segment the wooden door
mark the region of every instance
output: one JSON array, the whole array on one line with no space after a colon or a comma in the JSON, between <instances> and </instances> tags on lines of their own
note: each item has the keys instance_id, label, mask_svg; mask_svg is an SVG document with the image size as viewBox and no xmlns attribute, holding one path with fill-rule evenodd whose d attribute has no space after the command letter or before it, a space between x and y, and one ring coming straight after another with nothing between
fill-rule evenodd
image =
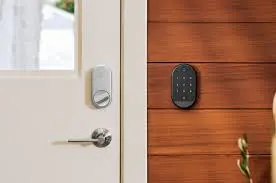
<instances>
[{"instance_id":1,"label":"wooden door","mask_svg":"<svg viewBox=\"0 0 276 183\"><path fill-rule=\"evenodd\" d=\"M270 144L273 127L272 106L272 101L276 87L276 1L270 0L170 0L148 0L148 116L149 142L148 140L149 183L204 183L208 182L217 183L243 183L247 182L237 167L237 160L239 156L239 150L237 146L237 140L243 133L247 133L249 140L249 150L251 155L250 168L253 175L254 182L261 183L270 182ZM188 63L195 67L198 73L198 101L191 110L181 110L175 107L171 100L171 74L173 67L180 63Z\"/></svg>"}]
</instances>

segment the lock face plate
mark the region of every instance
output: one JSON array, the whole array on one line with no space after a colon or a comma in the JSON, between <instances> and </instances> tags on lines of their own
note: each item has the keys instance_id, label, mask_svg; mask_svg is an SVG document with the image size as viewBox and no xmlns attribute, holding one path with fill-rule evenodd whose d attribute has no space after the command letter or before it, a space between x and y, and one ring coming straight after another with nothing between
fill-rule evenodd
<instances>
[{"instance_id":1,"label":"lock face plate","mask_svg":"<svg viewBox=\"0 0 276 183\"><path fill-rule=\"evenodd\" d=\"M172 100L174 104L178 107L182 109L190 108L196 102L197 96L197 78L195 69L191 66L187 64L181 64L177 66L173 69L172 76Z\"/></svg>"},{"instance_id":2,"label":"lock face plate","mask_svg":"<svg viewBox=\"0 0 276 183\"><path fill-rule=\"evenodd\" d=\"M92 73L92 77L91 75L92 81L92 89L91 98L92 102L96 108L104 108L108 106L111 102L112 96L112 73L110 69L105 66L98 66L94 68L93 67Z\"/></svg>"}]
</instances>

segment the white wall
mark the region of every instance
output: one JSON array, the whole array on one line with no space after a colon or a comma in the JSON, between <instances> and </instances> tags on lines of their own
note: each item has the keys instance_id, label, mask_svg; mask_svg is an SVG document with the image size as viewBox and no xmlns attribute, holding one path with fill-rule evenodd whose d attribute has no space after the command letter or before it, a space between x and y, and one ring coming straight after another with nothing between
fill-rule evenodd
<instances>
[{"instance_id":1,"label":"white wall","mask_svg":"<svg viewBox=\"0 0 276 183\"><path fill-rule=\"evenodd\" d=\"M0 25L0 41L1 39L0 48L0 65L1 69L7 69L14 68L18 69L33 68L38 68L38 54L39 50L40 30L40 26L42 19L42 15L41 11L43 2L43 0L3 0L2 9L2 15Z\"/></svg>"},{"instance_id":2,"label":"white wall","mask_svg":"<svg viewBox=\"0 0 276 183\"><path fill-rule=\"evenodd\" d=\"M3 6L2 19L0 19L0 70L7 69L25 69L48 70L73 70L75 57L74 16L47 3L43 4L44 0L0 0L4 2ZM17 9L17 14L15 11Z\"/></svg>"},{"instance_id":3,"label":"white wall","mask_svg":"<svg viewBox=\"0 0 276 183\"><path fill-rule=\"evenodd\" d=\"M13 30L13 26L12 22L13 22L12 18L13 13L13 9L11 8L13 3L13 0L7 0L9 1L2 2L1 10L0 27L0 68L5 68L9 67L11 61L12 49L12 40Z\"/></svg>"}]
</instances>

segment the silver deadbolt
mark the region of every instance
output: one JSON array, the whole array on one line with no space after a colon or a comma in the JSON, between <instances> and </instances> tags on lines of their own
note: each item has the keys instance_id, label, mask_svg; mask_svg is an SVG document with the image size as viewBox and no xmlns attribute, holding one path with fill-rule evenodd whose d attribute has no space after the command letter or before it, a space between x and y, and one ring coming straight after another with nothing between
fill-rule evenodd
<instances>
[{"instance_id":1,"label":"silver deadbolt","mask_svg":"<svg viewBox=\"0 0 276 183\"><path fill-rule=\"evenodd\" d=\"M84 139L72 139L68 140L68 143L92 143L96 146L100 148L108 146L111 142L112 140L112 136L110 132L107 129L103 128L99 128L94 131L93 132L90 138Z\"/></svg>"},{"instance_id":2,"label":"silver deadbolt","mask_svg":"<svg viewBox=\"0 0 276 183\"><path fill-rule=\"evenodd\" d=\"M108 106L108 105L110 102L110 96L108 92L103 90L98 90L100 91L96 91L96 92L93 96L93 101L94 105L98 108L103 108L107 106Z\"/></svg>"},{"instance_id":3,"label":"silver deadbolt","mask_svg":"<svg viewBox=\"0 0 276 183\"><path fill-rule=\"evenodd\" d=\"M94 68L93 67L92 74L92 95L91 93L92 102L96 108L104 108L108 106L111 102L112 97L112 73L110 69L105 66L98 66Z\"/></svg>"}]
</instances>

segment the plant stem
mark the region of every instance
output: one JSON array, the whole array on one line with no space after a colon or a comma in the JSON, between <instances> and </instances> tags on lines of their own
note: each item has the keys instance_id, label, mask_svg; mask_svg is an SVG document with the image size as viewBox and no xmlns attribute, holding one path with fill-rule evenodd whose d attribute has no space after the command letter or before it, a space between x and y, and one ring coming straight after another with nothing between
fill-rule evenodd
<instances>
[{"instance_id":1,"label":"plant stem","mask_svg":"<svg viewBox=\"0 0 276 183\"><path fill-rule=\"evenodd\" d=\"M239 168L243 175L247 178L249 183L253 183L253 180L250 172L249 165L249 158L248 143L246 134L244 134L243 137L239 138L238 141L238 146L240 150L241 158L242 159L238 159L237 163Z\"/></svg>"}]
</instances>

